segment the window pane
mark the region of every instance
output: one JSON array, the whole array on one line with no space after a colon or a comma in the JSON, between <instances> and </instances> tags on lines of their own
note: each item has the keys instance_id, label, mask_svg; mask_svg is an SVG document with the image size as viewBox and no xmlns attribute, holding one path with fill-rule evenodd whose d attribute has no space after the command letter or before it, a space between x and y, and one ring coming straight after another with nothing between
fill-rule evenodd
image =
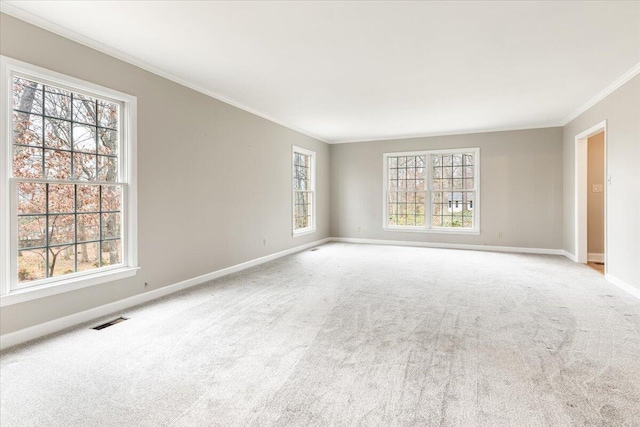
<instances>
[{"instance_id":1,"label":"window pane","mask_svg":"<svg viewBox=\"0 0 640 427\"><path fill-rule=\"evenodd\" d=\"M41 183L22 182L17 183L18 199L18 214L46 214L46 185Z\"/></svg>"},{"instance_id":2,"label":"window pane","mask_svg":"<svg viewBox=\"0 0 640 427\"><path fill-rule=\"evenodd\" d=\"M74 151L92 153L96 153L97 146L96 143L96 128L94 127L84 125L74 124L73 129L73 141Z\"/></svg>"},{"instance_id":3,"label":"window pane","mask_svg":"<svg viewBox=\"0 0 640 427\"><path fill-rule=\"evenodd\" d=\"M48 118L45 118L45 147L51 148L69 150L71 149L71 123L67 121Z\"/></svg>"},{"instance_id":4,"label":"window pane","mask_svg":"<svg viewBox=\"0 0 640 427\"><path fill-rule=\"evenodd\" d=\"M112 155L118 155L118 135L117 131L108 129L98 128L98 150L99 154Z\"/></svg>"},{"instance_id":5,"label":"window pane","mask_svg":"<svg viewBox=\"0 0 640 427\"><path fill-rule=\"evenodd\" d=\"M94 241L100 239L99 226L99 214L80 214L76 217L78 222L77 224L78 242L87 241Z\"/></svg>"},{"instance_id":6,"label":"window pane","mask_svg":"<svg viewBox=\"0 0 640 427\"><path fill-rule=\"evenodd\" d=\"M432 190L453 190L474 189L473 174L473 168L472 164L473 154L467 153L462 154L444 155L432 155L432 175L433 179L432 186Z\"/></svg>"},{"instance_id":7,"label":"window pane","mask_svg":"<svg viewBox=\"0 0 640 427\"><path fill-rule=\"evenodd\" d=\"M120 211L121 209L122 191L121 186L101 186L102 190L102 211Z\"/></svg>"},{"instance_id":8,"label":"window pane","mask_svg":"<svg viewBox=\"0 0 640 427\"><path fill-rule=\"evenodd\" d=\"M432 227L440 227L473 228L473 202L474 192L432 192Z\"/></svg>"},{"instance_id":9,"label":"window pane","mask_svg":"<svg viewBox=\"0 0 640 427\"><path fill-rule=\"evenodd\" d=\"M73 105L73 118L74 122L96 125L96 100L86 96L78 94L74 94Z\"/></svg>"},{"instance_id":10,"label":"window pane","mask_svg":"<svg viewBox=\"0 0 640 427\"><path fill-rule=\"evenodd\" d=\"M98 180L106 182L114 182L118 180L117 158L115 157L98 156Z\"/></svg>"},{"instance_id":11,"label":"window pane","mask_svg":"<svg viewBox=\"0 0 640 427\"><path fill-rule=\"evenodd\" d=\"M46 277L46 270L45 266L46 262L46 249L34 249L32 250L26 250L18 251L18 282L21 283L44 278Z\"/></svg>"},{"instance_id":12,"label":"window pane","mask_svg":"<svg viewBox=\"0 0 640 427\"><path fill-rule=\"evenodd\" d=\"M42 247L46 246L46 216L27 216L18 218L18 249L36 247Z\"/></svg>"},{"instance_id":13,"label":"window pane","mask_svg":"<svg viewBox=\"0 0 640 427\"><path fill-rule=\"evenodd\" d=\"M74 179L79 180L96 180L97 172L96 156L91 154L79 153L74 153Z\"/></svg>"},{"instance_id":14,"label":"window pane","mask_svg":"<svg viewBox=\"0 0 640 427\"><path fill-rule=\"evenodd\" d=\"M71 184L48 184L49 192L49 213L73 213L75 209L75 185Z\"/></svg>"},{"instance_id":15,"label":"window pane","mask_svg":"<svg viewBox=\"0 0 640 427\"><path fill-rule=\"evenodd\" d=\"M298 153L296 153L295 157L296 159L294 165L294 190L310 190L310 156Z\"/></svg>"},{"instance_id":16,"label":"window pane","mask_svg":"<svg viewBox=\"0 0 640 427\"><path fill-rule=\"evenodd\" d=\"M310 217L312 212L310 192L296 192L294 199L295 204L294 207L294 211L295 219L294 217L295 228L297 229L311 227Z\"/></svg>"},{"instance_id":17,"label":"window pane","mask_svg":"<svg viewBox=\"0 0 640 427\"><path fill-rule=\"evenodd\" d=\"M122 255L121 240L110 240L101 242L102 248L102 259L101 266L115 265L122 262Z\"/></svg>"},{"instance_id":18,"label":"window pane","mask_svg":"<svg viewBox=\"0 0 640 427\"><path fill-rule=\"evenodd\" d=\"M64 246L49 247L49 276L59 276L75 272L75 245L68 245Z\"/></svg>"},{"instance_id":19,"label":"window pane","mask_svg":"<svg viewBox=\"0 0 640 427\"><path fill-rule=\"evenodd\" d=\"M44 91L44 96L45 100L44 105L44 114L51 117L71 120L71 94L64 90L55 87L45 86Z\"/></svg>"},{"instance_id":20,"label":"window pane","mask_svg":"<svg viewBox=\"0 0 640 427\"><path fill-rule=\"evenodd\" d=\"M26 145L41 146L42 144L43 129L42 116L18 112L13 111L13 143L16 144Z\"/></svg>"},{"instance_id":21,"label":"window pane","mask_svg":"<svg viewBox=\"0 0 640 427\"><path fill-rule=\"evenodd\" d=\"M13 177L34 178L42 178L43 172L43 149L32 147L14 146L13 169Z\"/></svg>"},{"instance_id":22,"label":"window pane","mask_svg":"<svg viewBox=\"0 0 640 427\"><path fill-rule=\"evenodd\" d=\"M66 244L75 242L75 219L74 215L49 215L49 229L48 236L50 245Z\"/></svg>"},{"instance_id":23,"label":"window pane","mask_svg":"<svg viewBox=\"0 0 640 427\"><path fill-rule=\"evenodd\" d=\"M98 100L98 125L102 127L114 129L118 129L118 104L110 103L106 101L102 101Z\"/></svg>"},{"instance_id":24,"label":"window pane","mask_svg":"<svg viewBox=\"0 0 640 427\"><path fill-rule=\"evenodd\" d=\"M99 260L98 256L100 245L97 241L94 243L88 243L78 244L77 247L78 271L85 271L97 268L99 267Z\"/></svg>"},{"instance_id":25,"label":"window pane","mask_svg":"<svg viewBox=\"0 0 640 427\"><path fill-rule=\"evenodd\" d=\"M102 239L117 238L121 237L121 220L120 213L107 213L102 215Z\"/></svg>"},{"instance_id":26,"label":"window pane","mask_svg":"<svg viewBox=\"0 0 640 427\"><path fill-rule=\"evenodd\" d=\"M44 150L45 160L45 178L49 179L66 180L71 179L71 153L72 152L46 149Z\"/></svg>"},{"instance_id":27,"label":"window pane","mask_svg":"<svg viewBox=\"0 0 640 427\"><path fill-rule=\"evenodd\" d=\"M97 185L77 185L77 212L99 212L100 208L100 187Z\"/></svg>"},{"instance_id":28,"label":"window pane","mask_svg":"<svg viewBox=\"0 0 640 427\"><path fill-rule=\"evenodd\" d=\"M14 77L13 84L13 109L36 114L42 114L42 106L43 86L39 83L20 78Z\"/></svg>"}]
</instances>

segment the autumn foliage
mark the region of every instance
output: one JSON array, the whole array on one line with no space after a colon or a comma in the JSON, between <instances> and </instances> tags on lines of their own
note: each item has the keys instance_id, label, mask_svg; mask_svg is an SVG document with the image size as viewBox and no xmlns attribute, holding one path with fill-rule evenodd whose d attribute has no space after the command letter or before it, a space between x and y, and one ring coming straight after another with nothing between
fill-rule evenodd
<instances>
[{"instance_id":1,"label":"autumn foliage","mask_svg":"<svg viewBox=\"0 0 640 427\"><path fill-rule=\"evenodd\" d=\"M13 78L13 176L17 194L18 262L18 281L23 282L87 270L121 263L121 237L122 186L119 182L118 164L119 148L119 104L94 98L21 78Z\"/></svg>"}]
</instances>

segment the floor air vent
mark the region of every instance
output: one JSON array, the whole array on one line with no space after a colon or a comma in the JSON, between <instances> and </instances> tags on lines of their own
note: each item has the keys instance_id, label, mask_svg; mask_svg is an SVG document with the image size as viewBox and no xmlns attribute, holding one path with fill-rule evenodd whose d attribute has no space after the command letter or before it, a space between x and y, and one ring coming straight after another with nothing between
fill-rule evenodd
<instances>
[{"instance_id":1,"label":"floor air vent","mask_svg":"<svg viewBox=\"0 0 640 427\"><path fill-rule=\"evenodd\" d=\"M116 319L115 319L100 325L92 328L92 329L97 330L101 330L105 328L109 327L118 323L119 323L129 319L128 318L120 317Z\"/></svg>"}]
</instances>

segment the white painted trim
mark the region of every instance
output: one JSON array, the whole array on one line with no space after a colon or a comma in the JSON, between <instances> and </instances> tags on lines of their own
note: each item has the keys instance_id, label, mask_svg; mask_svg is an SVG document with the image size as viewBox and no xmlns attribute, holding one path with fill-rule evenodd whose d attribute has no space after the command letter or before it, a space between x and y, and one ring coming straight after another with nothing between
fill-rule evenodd
<instances>
[{"instance_id":1,"label":"white painted trim","mask_svg":"<svg viewBox=\"0 0 640 427\"><path fill-rule=\"evenodd\" d=\"M77 313L0 336L0 350L13 346L60 331L97 318L122 310L201 284L248 268L328 242L330 237L302 245L232 266L161 288L140 294L121 300Z\"/></svg>"},{"instance_id":2,"label":"white painted trim","mask_svg":"<svg viewBox=\"0 0 640 427\"><path fill-rule=\"evenodd\" d=\"M577 262L577 257L573 254L567 251L563 251L563 255L569 259L574 262Z\"/></svg>"},{"instance_id":3,"label":"white painted trim","mask_svg":"<svg viewBox=\"0 0 640 427\"><path fill-rule=\"evenodd\" d=\"M128 94L9 57L0 55L1 75L3 95L8 95L14 76L24 77L43 83L117 103L120 107L119 153L124 153L118 157L118 182L106 183L123 185L124 208L122 215L122 261L120 265L57 277L42 279L21 285L17 283L17 257L11 257L9 261L0 261L0 275L3 279L0 290L0 306L9 305L133 276L138 269L137 246L137 111L137 97ZM8 242L7 249L3 254L17 253L17 215L15 179L10 176L12 156L11 152L12 138L8 125L11 121L11 96L3 96L2 105L2 125L0 145L7 154L3 159L1 191L8 190L8 201L3 201L8 205L0 210L2 233L9 237L2 242ZM27 181L40 182L53 182L53 180L39 179ZM65 181L55 180L55 182L80 183L74 180ZM96 180L93 184L102 184Z\"/></svg>"},{"instance_id":4,"label":"white painted trim","mask_svg":"<svg viewBox=\"0 0 640 427\"><path fill-rule=\"evenodd\" d=\"M468 235L480 235L480 231L471 229L460 229L452 228L450 229L442 227L438 228L430 228L410 226L384 226L382 231L389 232L403 232L414 233L435 234Z\"/></svg>"},{"instance_id":5,"label":"white painted trim","mask_svg":"<svg viewBox=\"0 0 640 427\"><path fill-rule=\"evenodd\" d=\"M419 133L415 134L377 137L366 139L361 138L348 140L344 140L326 141L330 144L367 143L365 142L388 141L395 141L430 137L449 136L489 133L513 131L522 131L561 127L563 126L558 122L537 125L510 127L509 126L503 127L489 128L469 130L436 132L426 133Z\"/></svg>"},{"instance_id":6,"label":"white painted trim","mask_svg":"<svg viewBox=\"0 0 640 427\"><path fill-rule=\"evenodd\" d=\"M7 14L48 31L85 46L133 65L144 70L189 88L225 103L282 126L323 142L327 142L326 140L305 130L281 121L259 111L246 106L235 100L209 90L195 83L191 82L160 69L137 58L85 36L19 8L15 5L3 2L0 2L0 12Z\"/></svg>"},{"instance_id":7,"label":"white painted trim","mask_svg":"<svg viewBox=\"0 0 640 427\"><path fill-rule=\"evenodd\" d=\"M607 132L607 119L592 126L588 129L575 136L574 155L574 165L575 169L574 174L574 228L575 240L576 262L585 263L588 261L588 251L587 238L588 234L587 221L587 209L588 192L587 175L588 161L587 157L588 147L588 139L593 136L604 131L605 166L604 164L606 184L607 186L609 181L608 177ZM605 228L604 232L605 268L605 274L608 267L606 260L608 235L607 219L608 215L608 188L605 187L604 208L604 218Z\"/></svg>"},{"instance_id":8,"label":"white painted trim","mask_svg":"<svg viewBox=\"0 0 640 427\"><path fill-rule=\"evenodd\" d=\"M588 261L591 262L603 262L605 261L605 257L603 253L588 253L587 258Z\"/></svg>"},{"instance_id":9,"label":"white painted trim","mask_svg":"<svg viewBox=\"0 0 640 427\"><path fill-rule=\"evenodd\" d=\"M10 75L7 64L0 56L0 192L2 195L0 198L0 296L10 292L11 264L9 257L3 254L11 254L11 228L10 219L11 213L10 202L11 196L7 197L10 188L9 179L11 172L11 167L9 161L13 157L11 139L11 128L8 118L12 109L11 97L4 94L9 94L12 86L6 76Z\"/></svg>"},{"instance_id":10,"label":"white painted trim","mask_svg":"<svg viewBox=\"0 0 640 427\"><path fill-rule=\"evenodd\" d=\"M565 255L565 252L561 249L531 248L503 246L476 245L426 242L385 240L373 239L346 238L334 238L330 241L349 243L383 245L420 247L435 248L450 249L471 250L516 253L540 254L555 255Z\"/></svg>"},{"instance_id":11,"label":"white painted trim","mask_svg":"<svg viewBox=\"0 0 640 427\"><path fill-rule=\"evenodd\" d=\"M638 63L595 96L566 117L561 121L560 125L564 126L582 114L626 83L638 74L640 73L640 63Z\"/></svg>"},{"instance_id":12,"label":"white painted trim","mask_svg":"<svg viewBox=\"0 0 640 427\"><path fill-rule=\"evenodd\" d=\"M605 279L619 288L637 298L640 299L640 289L637 288L609 274L605 274Z\"/></svg>"},{"instance_id":13,"label":"white painted trim","mask_svg":"<svg viewBox=\"0 0 640 427\"><path fill-rule=\"evenodd\" d=\"M84 272L87 274L67 278L63 281L49 281L37 286L25 287L10 291L8 294L0 296L0 307L12 305L76 290L118 280L121 280L135 275L140 267L122 267L113 269Z\"/></svg>"},{"instance_id":14,"label":"white painted trim","mask_svg":"<svg viewBox=\"0 0 640 427\"><path fill-rule=\"evenodd\" d=\"M480 172L481 166L480 151L480 147L470 147L468 148L440 149L402 152L383 152L382 215L382 230L386 232L393 232L395 231L404 232L442 234L480 235L480 213L481 209L480 180ZM472 152L474 157L474 189L452 190L450 191L471 191L475 193L474 198L475 204L473 218L473 227L465 229L461 228L432 227L430 211L432 212L431 198L434 191L431 187L433 180L431 164L432 164L432 155L444 154L467 153ZM406 226L388 225L388 186L389 158L399 156L424 156L426 173L424 194L425 198L424 210L425 214L425 226Z\"/></svg>"}]
</instances>

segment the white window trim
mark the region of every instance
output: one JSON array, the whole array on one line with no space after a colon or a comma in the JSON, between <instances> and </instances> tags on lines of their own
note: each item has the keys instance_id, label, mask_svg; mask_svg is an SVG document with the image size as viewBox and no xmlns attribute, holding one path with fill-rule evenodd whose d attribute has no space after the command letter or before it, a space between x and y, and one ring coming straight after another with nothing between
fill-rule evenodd
<instances>
[{"instance_id":1,"label":"white window trim","mask_svg":"<svg viewBox=\"0 0 640 427\"><path fill-rule=\"evenodd\" d=\"M477 146L473 148L449 149L402 152L392 152L383 154L383 188L382 195L383 206L382 227L384 231L403 232L446 234L480 235L480 150ZM431 189L432 178L431 155L444 154L456 154L459 153L474 153L474 168L475 200L473 223L473 227L465 229L457 228L431 227L431 194L434 190ZM427 173L425 185L425 226L391 226L387 224L388 216L388 157L411 156L426 156L425 162L426 172Z\"/></svg>"},{"instance_id":2,"label":"white window trim","mask_svg":"<svg viewBox=\"0 0 640 427\"><path fill-rule=\"evenodd\" d=\"M294 237L311 234L317 231L316 224L316 152L296 146L292 146L291 175L292 195L291 199L292 203L291 213L292 211L292 234ZM295 169L294 165L296 152L298 153L310 156L311 180L311 195L312 213L311 224L309 227L298 229L295 228L295 191L293 187L293 180L295 176Z\"/></svg>"},{"instance_id":3,"label":"white window trim","mask_svg":"<svg viewBox=\"0 0 640 427\"><path fill-rule=\"evenodd\" d=\"M133 96L11 58L0 55L0 92L3 98L0 103L0 192L11 196L0 198L0 253L7 255L0 256L0 307L15 304L134 276L138 269L137 218L137 143L137 98ZM116 101L122 105L121 118L121 151L124 155L120 157L121 181L127 184L124 188L123 231L123 251L122 264L115 266L35 281L33 286L17 289L17 261L13 260L15 247L13 239L17 240L17 232L15 224L17 214L16 195L12 189L10 175L13 159L12 148L13 144L11 128L12 118L12 79L15 74L31 78L63 88L92 95L104 99Z\"/></svg>"}]
</instances>

